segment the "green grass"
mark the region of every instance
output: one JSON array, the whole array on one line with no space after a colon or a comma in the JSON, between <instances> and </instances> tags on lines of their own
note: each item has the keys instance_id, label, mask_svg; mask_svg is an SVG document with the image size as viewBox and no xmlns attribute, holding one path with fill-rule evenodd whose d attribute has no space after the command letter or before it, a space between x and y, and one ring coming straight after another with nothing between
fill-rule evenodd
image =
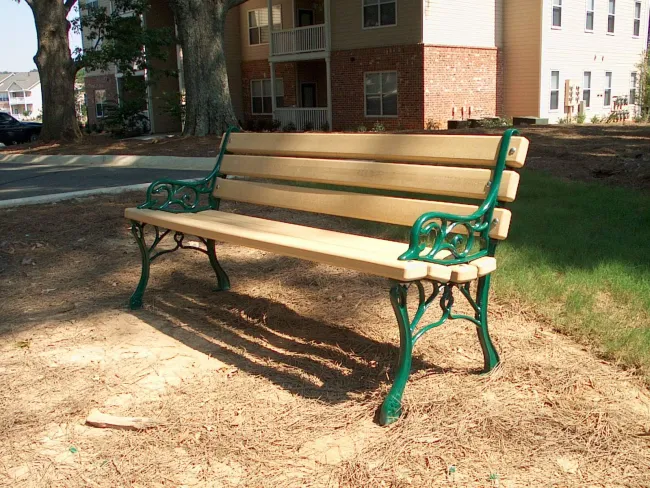
<instances>
[{"instance_id":1,"label":"green grass","mask_svg":"<svg viewBox=\"0 0 650 488\"><path fill-rule=\"evenodd\" d=\"M650 379L650 197L628 189L611 188L601 185L567 181L529 171L524 172L517 201L512 205L513 219L510 236L497 250L499 266L494 282L496 294L501 300L515 297L525 302L552 321L556 328L599 347L606 356L630 367L639 368L646 379Z\"/></svg>"}]
</instances>

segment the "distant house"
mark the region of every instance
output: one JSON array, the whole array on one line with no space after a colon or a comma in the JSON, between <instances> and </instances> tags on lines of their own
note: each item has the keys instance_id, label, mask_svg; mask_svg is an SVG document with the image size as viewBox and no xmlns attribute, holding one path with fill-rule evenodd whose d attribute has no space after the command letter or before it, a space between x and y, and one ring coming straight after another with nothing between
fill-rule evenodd
<instances>
[{"instance_id":1,"label":"distant house","mask_svg":"<svg viewBox=\"0 0 650 488\"><path fill-rule=\"evenodd\" d=\"M18 72L0 75L0 111L8 112L17 119L28 119L35 118L42 110L42 104L41 85L38 72Z\"/></svg>"}]
</instances>

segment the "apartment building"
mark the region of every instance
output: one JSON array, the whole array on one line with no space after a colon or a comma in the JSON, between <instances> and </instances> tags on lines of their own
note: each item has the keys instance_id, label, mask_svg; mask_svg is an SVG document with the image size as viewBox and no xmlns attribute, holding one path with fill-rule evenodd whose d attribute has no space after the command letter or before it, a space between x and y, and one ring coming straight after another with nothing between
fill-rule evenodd
<instances>
[{"instance_id":1,"label":"apartment building","mask_svg":"<svg viewBox=\"0 0 650 488\"><path fill-rule=\"evenodd\" d=\"M87 71L85 77L85 92L88 120L88 124L102 124L108 112L107 108L109 104L117 104L135 96L142 98L142 93L147 93L143 100L139 100L142 104L142 111L148 118L151 132L163 133L181 131L181 123L179 117L168 110L169 105L179 91L179 79L176 77L159 75L153 83L151 73L146 70L135 71L135 82L141 85L135 95L127 90L124 85L124 75L113 65L104 70ZM151 6L150 13L142 20L151 28L174 26L173 16L167 0L150 0ZM177 70L179 66L178 48L170 47L165 60L152 60L152 66L158 74ZM82 9L98 7L106 8L108 12L113 12L113 0L86 0L81 2ZM92 44L85 34L82 39L84 49Z\"/></svg>"},{"instance_id":2,"label":"apartment building","mask_svg":"<svg viewBox=\"0 0 650 488\"><path fill-rule=\"evenodd\" d=\"M39 114L42 110L42 99L39 73L35 72L19 72L3 74L0 75L0 110L9 113L17 119L26 119L33 118Z\"/></svg>"},{"instance_id":3,"label":"apartment building","mask_svg":"<svg viewBox=\"0 0 650 488\"><path fill-rule=\"evenodd\" d=\"M581 102L588 121L594 116L607 117L617 106L617 101L627 101L626 109L633 115L638 109L636 97L639 79L639 66L648 43L648 0L504 0L504 77L505 85L504 112L509 115L526 115L547 118L553 123L567 115L567 95L574 95ZM573 107L574 116L578 109Z\"/></svg>"},{"instance_id":4,"label":"apartment building","mask_svg":"<svg viewBox=\"0 0 650 488\"><path fill-rule=\"evenodd\" d=\"M225 45L231 94L235 111L240 121L271 119L302 128L345 130L381 123L386 129L420 129L431 125L445 128L449 119L489 116L533 116L556 120L565 116L565 81L578 93L588 116L608 114L619 98L635 98L639 63L648 38L648 0L399 0L250 0L229 12L226 24ZM86 78L90 122L102 114L102 100L120 98L119 73L89 73ZM183 92L182 72L178 79L166 79L165 86L148 88L148 104L154 132L180 130L180 122L163 115L161 93L176 90ZM151 19L144 19L152 26L174 25L166 0L153 0ZM165 66L182 68L182 51L171 52ZM110 0L94 0L109 5Z\"/></svg>"}]
</instances>

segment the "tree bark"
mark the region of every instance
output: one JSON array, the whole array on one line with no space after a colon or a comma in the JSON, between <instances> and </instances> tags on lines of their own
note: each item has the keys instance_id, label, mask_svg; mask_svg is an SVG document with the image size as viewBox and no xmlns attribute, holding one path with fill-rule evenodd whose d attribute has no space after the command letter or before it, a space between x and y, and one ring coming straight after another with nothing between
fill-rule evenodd
<instances>
[{"instance_id":1,"label":"tree bark","mask_svg":"<svg viewBox=\"0 0 650 488\"><path fill-rule=\"evenodd\" d=\"M212 134L220 135L230 126L239 126L232 104L228 81L224 36L226 17L231 6L243 3L243 1L223 0L170 0L170 5L174 14L183 53L183 70L186 94L185 121L183 134L201 136Z\"/></svg>"},{"instance_id":2,"label":"tree bark","mask_svg":"<svg viewBox=\"0 0 650 488\"><path fill-rule=\"evenodd\" d=\"M26 0L31 8L34 16L38 42L38 49L34 58L40 77L43 105L43 125L39 140L47 141L54 140L75 140L81 138L81 133L76 116L74 92L75 77L77 70L69 48L68 33L70 29L70 24L66 17L71 6L69 0L65 3L61 0Z\"/></svg>"}]
</instances>

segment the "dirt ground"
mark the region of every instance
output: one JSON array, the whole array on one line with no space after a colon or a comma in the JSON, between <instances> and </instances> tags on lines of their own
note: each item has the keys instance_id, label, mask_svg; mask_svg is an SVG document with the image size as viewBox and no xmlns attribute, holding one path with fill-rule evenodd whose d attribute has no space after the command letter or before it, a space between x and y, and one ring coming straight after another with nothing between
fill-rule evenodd
<instances>
[{"instance_id":1,"label":"dirt ground","mask_svg":"<svg viewBox=\"0 0 650 488\"><path fill-rule=\"evenodd\" d=\"M650 125L638 124L612 125L557 126L523 127L520 132L531 140L531 151L526 163L527 168L542 170L561 177L586 181L597 181L610 185L650 189ZM219 139L215 137L173 137L161 140L147 141L134 139L116 140L107 135L86 135L81 143L71 144L28 144L0 149L0 155L17 153L32 154L120 154L216 157ZM433 134L492 133L502 133L503 129L478 129L452 131L438 131Z\"/></svg>"},{"instance_id":2,"label":"dirt ground","mask_svg":"<svg viewBox=\"0 0 650 488\"><path fill-rule=\"evenodd\" d=\"M516 303L491 302L491 326L503 363L489 376L478 375L482 360L476 336L467 323L451 323L430 333L417 345L414 372L405 393L406 416L388 428L378 427L372 418L387 390L398 352L398 333L384 279L229 245L220 246L220 258L233 283L231 292L214 292L215 279L205 255L190 250L173 253L154 264L144 310L131 313L125 304L139 277L139 254L122 216L123 208L139 202L141 195L130 195L0 211L0 485L15 487L427 487L439 486L564 487L650 487L650 397L638 380L549 329L535 314ZM158 426L145 431L104 430L84 425L87 416L94 407L108 414L153 418ZM226 204L225 209L326 227L352 225L338 219Z\"/></svg>"}]
</instances>

